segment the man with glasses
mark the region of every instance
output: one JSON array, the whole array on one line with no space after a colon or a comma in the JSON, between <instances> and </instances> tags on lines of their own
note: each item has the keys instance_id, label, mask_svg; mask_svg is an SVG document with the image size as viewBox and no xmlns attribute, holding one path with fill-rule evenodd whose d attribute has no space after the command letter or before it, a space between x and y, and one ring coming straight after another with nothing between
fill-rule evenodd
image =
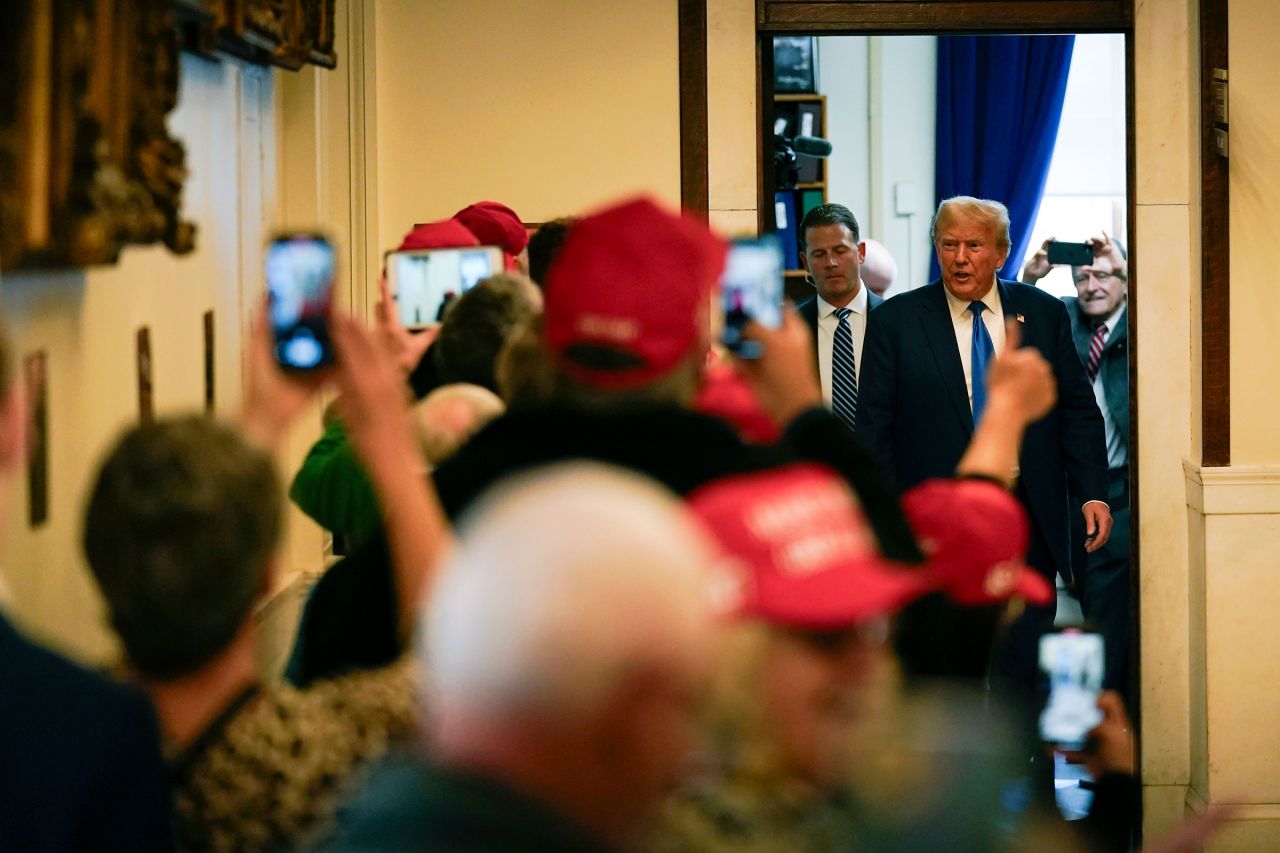
<instances>
[{"instance_id":1,"label":"man with glasses","mask_svg":"<svg viewBox=\"0 0 1280 853\"><path fill-rule=\"evenodd\" d=\"M1071 269L1078 296L1065 297L1075 346L1087 373L1104 420L1109 472L1109 499L1114 521L1110 540L1104 546L1089 554L1078 591L1084 616L1102 630L1107 644L1107 687L1127 693L1129 648L1130 598L1129 563L1129 403L1127 325L1127 254L1122 243L1104 233L1086 241L1093 251L1093 263ZM1051 271L1047 256L1050 237L1024 266L1022 280L1033 285Z\"/></svg>"}]
</instances>

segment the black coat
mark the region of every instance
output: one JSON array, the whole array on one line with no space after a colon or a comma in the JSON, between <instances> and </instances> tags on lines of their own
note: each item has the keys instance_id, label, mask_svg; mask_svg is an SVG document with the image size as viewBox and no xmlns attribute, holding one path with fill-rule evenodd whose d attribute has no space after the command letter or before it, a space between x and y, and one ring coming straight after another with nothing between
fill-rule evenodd
<instances>
[{"instance_id":1,"label":"black coat","mask_svg":"<svg viewBox=\"0 0 1280 853\"><path fill-rule=\"evenodd\" d=\"M445 514L455 521L489 488L512 474L560 461L583 459L604 462L647 475L682 497L713 480L799 461L820 462L840 472L858 496L887 558L908 562L922 559L891 482L863 444L831 413L820 407L801 414L787 428L779 444L765 447L745 444L727 423L710 416L669 405L654 405L607 413L555 406L512 410L487 425L432 474ZM288 677L298 686L351 669L379 666L394 660L401 650L395 624L397 611L389 550L380 534L329 569L316 586L305 608Z\"/></svg>"},{"instance_id":2,"label":"black coat","mask_svg":"<svg viewBox=\"0 0 1280 853\"><path fill-rule=\"evenodd\" d=\"M809 327L814 337L815 342L814 351L815 367L818 361L818 353L816 345L818 318L817 293L796 304L796 310ZM886 301L868 289L867 293L868 299L868 313L872 312ZM865 364L862 368L865 372ZM861 357L861 352L857 355Z\"/></svg>"},{"instance_id":3,"label":"black coat","mask_svg":"<svg viewBox=\"0 0 1280 853\"><path fill-rule=\"evenodd\" d=\"M941 280L894 297L869 316L864 352L863 379L859 388L858 433L887 466L902 492L930 478L950 476L965 451L973 433L972 416L951 313ZM1031 286L999 279L998 285L1005 318L1020 318L1023 345L1038 348L1054 370L1059 400L1052 411L1026 431L1020 455L1020 481L1032 522L1039 530L1055 566L1036 566L1048 575L1058 570L1070 578L1069 523L1080 507L1069 508L1068 485L1081 504L1090 500L1107 501L1107 471L1103 421L1074 344L1066 309L1060 300Z\"/></svg>"},{"instance_id":4,"label":"black coat","mask_svg":"<svg viewBox=\"0 0 1280 853\"><path fill-rule=\"evenodd\" d=\"M168 801L157 726L150 704L141 694L107 680L27 641L0 615L0 849L20 851L155 851L172 849Z\"/></svg>"},{"instance_id":5,"label":"black coat","mask_svg":"<svg viewBox=\"0 0 1280 853\"><path fill-rule=\"evenodd\" d=\"M1128 459L1129 415L1129 375L1127 321L1127 307L1104 345L1099 368L1103 383L1104 398L1109 412L1126 448L1125 458ZM1089 344L1094 331L1088 319L1080 312L1077 297L1067 297L1062 300L1066 304L1075 346L1082 363L1087 364L1089 353Z\"/></svg>"}]
</instances>

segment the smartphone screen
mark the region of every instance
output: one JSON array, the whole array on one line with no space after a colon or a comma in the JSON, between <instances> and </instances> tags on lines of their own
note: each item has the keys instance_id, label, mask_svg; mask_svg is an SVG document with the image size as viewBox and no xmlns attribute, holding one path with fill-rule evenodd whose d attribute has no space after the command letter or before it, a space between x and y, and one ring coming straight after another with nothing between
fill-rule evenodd
<instances>
[{"instance_id":1,"label":"smartphone screen","mask_svg":"<svg viewBox=\"0 0 1280 853\"><path fill-rule=\"evenodd\" d=\"M283 367L294 370L312 370L333 362L333 350L328 328L335 268L335 254L332 244L319 234L285 234L270 243L267 250L265 268L276 359Z\"/></svg>"},{"instance_id":2,"label":"smartphone screen","mask_svg":"<svg viewBox=\"0 0 1280 853\"><path fill-rule=\"evenodd\" d=\"M1094 255L1091 247L1085 243L1078 243L1055 241L1050 243L1047 252L1049 263L1058 265L1085 266L1092 264Z\"/></svg>"},{"instance_id":3,"label":"smartphone screen","mask_svg":"<svg viewBox=\"0 0 1280 853\"><path fill-rule=\"evenodd\" d=\"M388 252L385 259L389 287L395 301L402 325L411 329L423 328L440 322L451 301L483 279L504 270L502 250L497 247L486 246L446 249Z\"/></svg>"},{"instance_id":4,"label":"smartphone screen","mask_svg":"<svg viewBox=\"0 0 1280 853\"><path fill-rule=\"evenodd\" d=\"M1105 661L1103 636L1097 633L1076 628L1045 634L1039 642L1039 666L1048 675L1049 690L1047 702L1039 721L1041 739L1067 750L1083 749L1089 732L1101 722L1102 714L1097 705L1104 677Z\"/></svg>"},{"instance_id":5,"label":"smartphone screen","mask_svg":"<svg viewBox=\"0 0 1280 853\"><path fill-rule=\"evenodd\" d=\"M758 342L743 340L743 328L751 320L769 328L779 328L782 323L782 304L784 289L782 252L776 236L770 235L763 238L735 240L728 251L725 269L720 282L724 315L722 342L728 349L743 358L758 358L761 353Z\"/></svg>"}]
</instances>

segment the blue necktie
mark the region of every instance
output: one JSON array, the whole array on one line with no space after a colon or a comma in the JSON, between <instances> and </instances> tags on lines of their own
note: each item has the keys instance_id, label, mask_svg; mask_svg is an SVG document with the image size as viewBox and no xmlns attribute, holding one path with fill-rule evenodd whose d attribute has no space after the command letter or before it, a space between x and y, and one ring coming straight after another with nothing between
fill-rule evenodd
<instances>
[{"instance_id":1,"label":"blue necktie","mask_svg":"<svg viewBox=\"0 0 1280 853\"><path fill-rule=\"evenodd\" d=\"M981 301L972 301L967 310L973 314L973 326L971 352L972 418L975 429L979 423L987 401L986 376L989 365L994 355L994 348L992 340L982 319L982 314L986 307Z\"/></svg>"},{"instance_id":2,"label":"blue necktie","mask_svg":"<svg viewBox=\"0 0 1280 853\"><path fill-rule=\"evenodd\" d=\"M832 410L851 429L855 428L858 394L856 368L856 361L853 348L851 327L847 319L852 310L848 308L839 308L834 311L838 319L833 342L831 373L832 379Z\"/></svg>"}]
</instances>

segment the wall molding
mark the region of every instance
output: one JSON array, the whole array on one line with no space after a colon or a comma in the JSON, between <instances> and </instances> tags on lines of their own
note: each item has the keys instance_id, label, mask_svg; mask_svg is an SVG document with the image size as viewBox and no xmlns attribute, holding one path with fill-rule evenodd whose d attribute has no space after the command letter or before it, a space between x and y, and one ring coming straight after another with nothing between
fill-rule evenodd
<instances>
[{"instance_id":1,"label":"wall molding","mask_svg":"<svg viewBox=\"0 0 1280 853\"><path fill-rule=\"evenodd\" d=\"M1187 506L1202 515L1257 515L1280 514L1280 465L1247 465L1224 467L1204 467L1184 458L1183 465L1187 491Z\"/></svg>"}]
</instances>

